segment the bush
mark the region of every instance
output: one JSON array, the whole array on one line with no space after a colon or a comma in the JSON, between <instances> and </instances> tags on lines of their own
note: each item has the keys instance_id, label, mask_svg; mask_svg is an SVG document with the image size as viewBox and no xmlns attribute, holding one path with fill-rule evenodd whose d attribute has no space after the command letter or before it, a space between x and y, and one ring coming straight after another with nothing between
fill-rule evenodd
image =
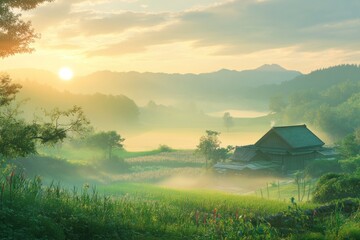
<instances>
[{"instance_id":1,"label":"bush","mask_svg":"<svg viewBox=\"0 0 360 240\"><path fill-rule=\"evenodd\" d=\"M343 225L340 229L338 235L339 238L337 239L355 240L360 239L360 223L350 222L348 223Z\"/></svg>"},{"instance_id":2,"label":"bush","mask_svg":"<svg viewBox=\"0 0 360 240\"><path fill-rule=\"evenodd\" d=\"M358 156L353 157L343 160L339 161L339 162L341 165L342 170L349 173L353 173L360 169L360 155L356 155Z\"/></svg>"},{"instance_id":3,"label":"bush","mask_svg":"<svg viewBox=\"0 0 360 240\"><path fill-rule=\"evenodd\" d=\"M161 152L169 152L173 151L173 149L167 145L161 145L163 144L159 145L158 150Z\"/></svg>"},{"instance_id":4,"label":"bush","mask_svg":"<svg viewBox=\"0 0 360 240\"><path fill-rule=\"evenodd\" d=\"M311 240L325 240L325 236L323 234L315 232L309 232L311 233L307 233L300 235L302 236L296 236L291 239L298 240L302 239Z\"/></svg>"},{"instance_id":5,"label":"bush","mask_svg":"<svg viewBox=\"0 0 360 240\"><path fill-rule=\"evenodd\" d=\"M355 175L341 174L326 174L320 178L315 188L313 198L314 202L324 203L329 201L347 198L360 198L360 177Z\"/></svg>"}]
</instances>

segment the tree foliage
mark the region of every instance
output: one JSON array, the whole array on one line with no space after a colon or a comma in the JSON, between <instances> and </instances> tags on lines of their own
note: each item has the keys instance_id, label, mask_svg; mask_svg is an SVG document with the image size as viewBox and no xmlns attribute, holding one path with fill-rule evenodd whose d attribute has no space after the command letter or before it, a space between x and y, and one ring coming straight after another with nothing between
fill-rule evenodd
<instances>
[{"instance_id":1,"label":"tree foliage","mask_svg":"<svg viewBox=\"0 0 360 240\"><path fill-rule=\"evenodd\" d=\"M360 177L356 175L340 174L330 173L322 176L319 180L314 191L313 201L318 202L322 202L320 203L329 202L335 200L347 198L360 198L360 188L359 190L360 182Z\"/></svg>"},{"instance_id":2,"label":"tree foliage","mask_svg":"<svg viewBox=\"0 0 360 240\"><path fill-rule=\"evenodd\" d=\"M350 157L339 161L340 165L341 165L341 169L347 173L351 173L349 174L356 173L360 173L360 155L355 155L357 156Z\"/></svg>"},{"instance_id":3,"label":"tree foliage","mask_svg":"<svg viewBox=\"0 0 360 240\"><path fill-rule=\"evenodd\" d=\"M19 106L13 106L16 95L20 91L21 86L17 84L11 83L11 79L7 74L0 76L0 156L4 158L12 158L20 156L25 156L29 154L36 153L36 147L38 143L43 144L53 144L62 141L72 133L81 133L87 129L89 123L80 107L75 106L71 109L64 111L56 109L50 112L45 112L44 118L39 118L29 123L19 117ZM21 18L20 12L32 9L44 2L49 2L52 0L0 0L0 57L3 58L17 53L30 52L33 50L29 45L37 36L31 26L31 22L24 22Z\"/></svg>"},{"instance_id":4,"label":"tree foliage","mask_svg":"<svg viewBox=\"0 0 360 240\"><path fill-rule=\"evenodd\" d=\"M77 106L65 111L55 109L49 112L45 112L45 115L36 119L29 123L19 117L19 106L13 106L15 103L15 97L21 87L20 85L11 83L10 77L6 75L0 77L0 156L7 158L11 158L36 153L36 147L38 143L43 144L54 144L65 139L67 137L72 134L80 134L88 129L89 122L84 115L81 108Z\"/></svg>"},{"instance_id":5,"label":"tree foliage","mask_svg":"<svg viewBox=\"0 0 360 240\"><path fill-rule=\"evenodd\" d=\"M338 147L338 149L340 153L343 158L349 158L357 155L360 154L360 145L356 138L355 134L353 133L348 135L344 138L343 138Z\"/></svg>"},{"instance_id":6,"label":"tree foliage","mask_svg":"<svg viewBox=\"0 0 360 240\"><path fill-rule=\"evenodd\" d=\"M19 53L24 53L33 51L33 49L29 46L39 35L35 33L30 21L25 22L21 17L20 11L24 11L32 9L36 7L40 4L44 2L49 2L53 0L1 0L0 3L0 57L4 58L5 57Z\"/></svg>"},{"instance_id":7,"label":"tree foliage","mask_svg":"<svg viewBox=\"0 0 360 240\"><path fill-rule=\"evenodd\" d=\"M274 96L270 98L269 103L269 110L273 113L277 113L283 111L283 110L286 106L285 100L284 100L283 96Z\"/></svg>"},{"instance_id":8,"label":"tree foliage","mask_svg":"<svg viewBox=\"0 0 360 240\"><path fill-rule=\"evenodd\" d=\"M118 148L122 149L123 148L123 144L122 144L125 139L120 136L117 132L113 131L109 131L107 132L100 132L89 136L87 140L88 145L91 147L97 148L103 150L106 154L108 159L111 160L112 156L112 152L114 148Z\"/></svg>"},{"instance_id":9,"label":"tree foliage","mask_svg":"<svg viewBox=\"0 0 360 240\"><path fill-rule=\"evenodd\" d=\"M336 160L332 161L320 159L318 160L311 161L309 164L308 163L305 169L305 175L308 177L314 178L318 178L327 173L337 173L341 172L342 165L337 161Z\"/></svg>"},{"instance_id":10,"label":"tree foliage","mask_svg":"<svg viewBox=\"0 0 360 240\"><path fill-rule=\"evenodd\" d=\"M0 77L0 107L8 105L9 103L15 99L16 95L19 91L22 85L11 83L11 78L7 75L3 75L1 76Z\"/></svg>"},{"instance_id":11,"label":"tree foliage","mask_svg":"<svg viewBox=\"0 0 360 240\"><path fill-rule=\"evenodd\" d=\"M229 152L234 149L231 145L226 148L219 147L221 143L219 139L220 132L213 131L209 130L206 130L206 135L202 136L200 139L199 145L197 145L196 153L197 153L204 156L206 160L206 167L208 167L208 160L212 165L219 161L227 159Z\"/></svg>"},{"instance_id":12,"label":"tree foliage","mask_svg":"<svg viewBox=\"0 0 360 240\"><path fill-rule=\"evenodd\" d=\"M271 99L270 104L271 108L270 110L277 113L278 121L282 124L295 124L301 122L305 122L327 133L335 140L339 140L354 132L360 125L360 90L360 85L359 81L360 75L360 66L356 65L342 65L323 70L316 71L280 85L275 93L284 97L283 103L274 95Z\"/></svg>"}]
</instances>

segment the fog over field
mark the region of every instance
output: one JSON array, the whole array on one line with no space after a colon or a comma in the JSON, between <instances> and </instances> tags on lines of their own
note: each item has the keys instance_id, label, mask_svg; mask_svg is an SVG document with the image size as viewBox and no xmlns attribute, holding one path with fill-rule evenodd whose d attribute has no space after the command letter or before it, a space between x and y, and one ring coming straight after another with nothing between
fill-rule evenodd
<instances>
[{"instance_id":1,"label":"fog over field","mask_svg":"<svg viewBox=\"0 0 360 240\"><path fill-rule=\"evenodd\" d=\"M335 1L285 0L120 0L24 0L20 1L0 0L0 240L33 239L76 240L80 239L169 240L195 239L200 240L260 240L331 239L343 240L360 239L360 30L360 0Z\"/></svg>"}]
</instances>

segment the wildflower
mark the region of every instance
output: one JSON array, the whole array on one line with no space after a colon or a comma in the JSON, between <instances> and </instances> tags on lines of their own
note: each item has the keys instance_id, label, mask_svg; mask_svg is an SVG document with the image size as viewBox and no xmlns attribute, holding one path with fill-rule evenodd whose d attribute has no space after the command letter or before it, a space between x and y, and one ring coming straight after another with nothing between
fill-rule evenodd
<instances>
[{"instance_id":1,"label":"wildflower","mask_svg":"<svg viewBox=\"0 0 360 240\"><path fill-rule=\"evenodd\" d=\"M217 218L217 210L218 209L214 208L213 213L213 219L216 224Z\"/></svg>"}]
</instances>

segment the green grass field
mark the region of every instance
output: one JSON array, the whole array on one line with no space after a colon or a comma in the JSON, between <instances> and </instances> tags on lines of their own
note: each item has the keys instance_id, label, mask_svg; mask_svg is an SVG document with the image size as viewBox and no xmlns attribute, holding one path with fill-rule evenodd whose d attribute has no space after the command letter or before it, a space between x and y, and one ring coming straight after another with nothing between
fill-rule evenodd
<instances>
[{"instance_id":1,"label":"green grass field","mask_svg":"<svg viewBox=\"0 0 360 240\"><path fill-rule=\"evenodd\" d=\"M327 223L321 216L312 219L310 226L308 216L303 214L303 210L318 207L314 204L306 203L294 207L290 202L263 199L253 196L240 196L212 191L182 190L167 189L150 185L125 183L102 186L97 189L86 184L81 188L64 189L59 184L52 184L44 186L39 178L29 180L13 172L1 174L0 215L1 222L0 229L1 239L281 239L301 239L305 236L317 236L324 240L328 236L341 236L342 230L354 232L360 221L360 213L355 213L349 218L345 218L339 213L337 218L330 216ZM290 223L285 223L284 228L269 224L266 220L268 216L283 212ZM334 226L338 228L337 232L331 231Z\"/></svg>"},{"instance_id":2,"label":"green grass field","mask_svg":"<svg viewBox=\"0 0 360 240\"><path fill-rule=\"evenodd\" d=\"M104 185L98 187L99 192L109 196L117 197L132 196L146 200L154 200L165 203L170 203L176 207L180 208L185 211L192 211L197 210L205 212L209 212L216 208L220 212L229 213L242 212L242 214L253 214L261 216L275 213L286 210L290 203L290 198L287 202L272 200L267 200L254 196L243 196L211 190L198 189L190 190L176 189L160 187L148 184L119 183L121 184ZM316 204L305 203L301 205L312 209Z\"/></svg>"},{"instance_id":3,"label":"green grass field","mask_svg":"<svg viewBox=\"0 0 360 240\"><path fill-rule=\"evenodd\" d=\"M290 179L280 179L276 177L221 175L203 170L204 159L193 154L192 150L153 151L135 152L115 151L117 158L124 158L124 162L117 164L100 160L102 156L98 151L83 149L74 150L67 146L56 149L42 151L48 155L40 161L36 156L27 160L32 162L34 173L48 173L42 182L37 176L32 181L9 171L3 172L0 178L1 193L0 198L0 239L352 239L346 236L356 236L356 230L360 223L358 211L349 217L336 212L329 216L312 218L304 214L305 209L314 210L318 205L307 201L312 198L308 191L308 185L300 189L302 201L298 201L298 186ZM266 219L280 213L287 217L283 226L272 225ZM58 171L67 177L59 180L62 184L51 181ZM291 197L295 198L296 205L290 202Z\"/></svg>"}]
</instances>

